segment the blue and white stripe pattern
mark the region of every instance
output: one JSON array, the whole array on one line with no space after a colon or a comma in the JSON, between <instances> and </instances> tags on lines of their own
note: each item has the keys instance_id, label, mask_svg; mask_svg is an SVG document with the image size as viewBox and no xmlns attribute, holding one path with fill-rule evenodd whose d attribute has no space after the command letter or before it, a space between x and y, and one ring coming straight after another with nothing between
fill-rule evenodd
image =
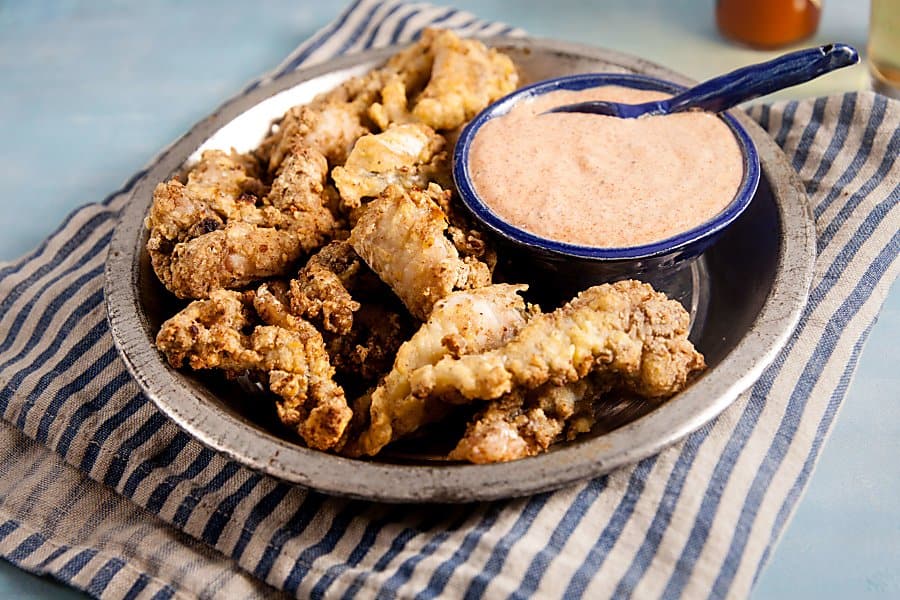
<instances>
[{"instance_id":1,"label":"blue and white stripe pattern","mask_svg":"<svg viewBox=\"0 0 900 600\"><path fill-rule=\"evenodd\" d=\"M754 107L750 112L777 140L806 184L818 228L818 256L811 298L794 337L755 386L714 422L658 455L590 482L530 498L464 506L391 506L333 498L291 486L240 466L191 439L144 398L116 355L106 321L102 295L104 254L127 191L142 174L101 203L78 209L38 250L0 270L0 556L30 571L46 573L100 598L252 597L283 593L298 597L609 597L743 597L749 591L791 515L841 403L872 321L898 270L900 246L900 105L873 94L863 93ZM294 53L269 77L344 53L411 39L423 27L434 22L468 34L512 31L451 9L387 0L360 0Z\"/></svg>"}]
</instances>

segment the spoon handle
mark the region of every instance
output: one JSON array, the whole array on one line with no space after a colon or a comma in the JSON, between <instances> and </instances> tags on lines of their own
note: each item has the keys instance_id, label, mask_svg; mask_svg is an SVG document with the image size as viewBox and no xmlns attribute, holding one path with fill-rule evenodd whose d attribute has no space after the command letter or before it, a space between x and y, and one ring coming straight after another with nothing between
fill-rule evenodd
<instances>
[{"instance_id":1,"label":"spoon handle","mask_svg":"<svg viewBox=\"0 0 900 600\"><path fill-rule=\"evenodd\" d=\"M759 97L787 87L806 82L832 70L855 64L859 61L858 53L853 47L839 43L815 47L786 54L767 62L747 66L704 82L680 94L660 103L663 114L699 108L711 112L719 112L730 108L744 101Z\"/></svg>"}]
</instances>

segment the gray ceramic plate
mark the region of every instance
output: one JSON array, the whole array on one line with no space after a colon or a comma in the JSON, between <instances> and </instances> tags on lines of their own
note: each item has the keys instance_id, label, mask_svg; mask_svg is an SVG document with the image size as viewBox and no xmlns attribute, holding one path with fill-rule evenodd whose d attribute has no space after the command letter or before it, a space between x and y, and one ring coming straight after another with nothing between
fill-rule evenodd
<instances>
[{"instance_id":1,"label":"gray ceramic plate","mask_svg":"<svg viewBox=\"0 0 900 600\"><path fill-rule=\"evenodd\" d=\"M154 277L144 248L147 237L142 225L155 185L171 176L206 148L249 150L260 142L270 122L290 107L380 63L397 49L386 49L331 61L325 65L295 72L225 104L173 145L137 184L112 241L106 272L106 297L113 337L128 367L146 394L173 420L204 443L246 465L282 479L330 493L391 502L466 502L532 494L592 477L658 452L716 417L759 377L792 332L807 298L814 255L814 234L803 189L777 145L750 119L738 115L758 146L763 168L761 187L750 209L700 261L656 284L678 297L693 313L692 339L706 356L710 369L681 394L661 406L626 404L611 407L594 432L534 458L496 465L468 465L440 462L408 445L378 460L351 460L307 449L281 430L257 392L218 377L178 372L168 367L152 343L159 326L178 306ZM607 71L643 73L687 84L689 79L650 63L614 52L570 44L527 38L496 38L487 41L512 55L527 82L576 72Z\"/></svg>"}]
</instances>

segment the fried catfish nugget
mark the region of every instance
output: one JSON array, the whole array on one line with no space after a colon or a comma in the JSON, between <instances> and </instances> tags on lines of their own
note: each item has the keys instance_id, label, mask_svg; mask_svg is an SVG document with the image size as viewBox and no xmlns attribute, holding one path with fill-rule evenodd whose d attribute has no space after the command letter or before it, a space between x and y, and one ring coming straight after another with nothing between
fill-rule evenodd
<instances>
[{"instance_id":1,"label":"fried catfish nugget","mask_svg":"<svg viewBox=\"0 0 900 600\"><path fill-rule=\"evenodd\" d=\"M586 378L561 386L546 384L534 390L518 389L490 402L470 422L464 434L448 458L481 464L509 461L536 455L548 449L550 445L562 438L571 439L580 433L588 432L595 421L593 405L596 397L606 390L607 386L591 378Z\"/></svg>"},{"instance_id":2,"label":"fried catfish nugget","mask_svg":"<svg viewBox=\"0 0 900 600\"><path fill-rule=\"evenodd\" d=\"M259 279L283 274L288 265L297 260L302 255L302 247L298 245L292 232L260 227L241 222L225 224L222 229L210 232L176 245L168 260L167 269L156 271L159 278L170 291L180 298L207 298L214 290L241 287Z\"/></svg>"},{"instance_id":3,"label":"fried catfish nugget","mask_svg":"<svg viewBox=\"0 0 900 600\"><path fill-rule=\"evenodd\" d=\"M163 324L157 336L156 344L173 367L179 368L186 362L193 369L222 369L232 376L248 373L264 377L272 391L280 397L276 405L279 417L288 426L294 428L310 447L322 450L335 448L352 416L342 390L333 380L334 371L329 362L322 337L312 325L287 313L282 304L265 286L258 293L215 290L208 299L195 301Z\"/></svg>"},{"instance_id":4,"label":"fried catfish nugget","mask_svg":"<svg viewBox=\"0 0 900 600\"><path fill-rule=\"evenodd\" d=\"M364 199L377 197L390 185L395 184L407 189L426 188L430 182L439 182L449 186L449 160L444 150L445 140L428 126L420 124L393 125L382 133L365 135L357 140L344 165L332 169L332 176L340 193L342 206L348 211L360 207Z\"/></svg>"},{"instance_id":5,"label":"fried catfish nugget","mask_svg":"<svg viewBox=\"0 0 900 600\"><path fill-rule=\"evenodd\" d=\"M317 248L334 235L340 225L329 209L326 190L327 162L321 154L311 148L300 148L286 159L269 189L255 176L253 159L235 153L227 154L218 150L205 151L196 167L189 173L185 185L174 179L158 185L154 192L153 203L145 224L150 231L147 247L155 271L161 282L178 297L184 299L208 297L213 290L241 287L258 280L284 274L299 257Z\"/></svg>"},{"instance_id":6,"label":"fried catfish nugget","mask_svg":"<svg viewBox=\"0 0 900 600\"><path fill-rule=\"evenodd\" d=\"M315 324L323 335L332 363L340 375L367 382L374 381L389 369L398 348L411 332L412 320L396 297L384 283L372 272L347 241L334 241L324 247L311 257L295 278L290 281L289 305L292 313L306 319Z\"/></svg>"},{"instance_id":7,"label":"fried catfish nugget","mask_svg":"<svg viewBox=\"0 0 900 600\"><path fill-rule=\"evenodd\" d=\"M525 325L529 312L519 293L527 288L522 285L496 284L474 290L455 292L437 303L429 318L412 337L399 348L392 369L371 395L369 426L358 438L350 441L343 451L350 456L374 455L390 442L446 415L449 407L440 402L412 395L408 377L417 368L435 363L443 357L482 351L501 346Z\"/></svg>"},{"instance_id":8,"label":"fried catfish nugget","mask_svg":"<svg viewBox=\"0 0 900 600\"><path fill-rule=\"evenodd\" d=\"M256 357L251 351L249 337L243 333L255 323L250 297L244 293L223 290L215 292L210 299L192 302L184 309L163 323L156 340L157 347L165 355L171 367L180 368L185 362L194 370L218 368L232 375L239 375L255 367Z\"/></svg>"},{"instance_id":9,"label":"fried catfish nugget","mask_svg":"<svg viewBox=\"0 0 900 600\"><path fill-rule=\"evenodd\" d=\"M576 381L594 371L613 374L621 381L622 387L648 398L664 398L675 394L684 387L690 375L704 368L704 360L687 338L689 315L679 303L654 290L647 284L630 280L588 288L559 310L533 318L509 344L491 351L456 358L446 357L436 364L422 367L410 375L414 394L458 400L460 395L465 399L495 399L518 388L532 389L549 382L560 385Z\"/></svg>"},{"instance_id":10,"label":"fried catfish nugget","mask_svg":"<svg viewBox=\"0 0 900 600\"><path fill-rule=\"evenodd\" d=\"M284 159L298 147L311 147L322 153L331 167L343 164L357 139L370 132L366 111L379 95L382 85L382 74L376 70L362 76L351 78L333 90L319 95L308 104L292 107L279 120L272 124L270 131L255 153L267 165L270 172L277 172Z\"/></svg>"},{"instance_id":11,"label":"fried catfish nugget","mask_svg":"<svg viewBox=\"0 0 900 600\"><path fill-rule=\"evenodd\" d=\"M267 161L269 170L273 173L280 168L284 160L288 156L298 147L311 147L323 154L331 165L338 165L343 163L356 140L370 131L361 124L358 114L351 108L341 105L326 105L316 109L304 105L290 108L262 143L258 151L259 156Z\"/></svg>"},{"instance_id":12,"label":"fried catfish nugget","mask_svg":"<svg viewBox=\"0 0 900 600\"><path fill-rule=\"evenodd\" d=\"M290 304L292 312L309 320L321 324L321 328L327 331L342 335L349 333L353 324L353 313L360 309L360 303L353 299L349 290L353 279L363 267L363 262L347 241L334 241L325 246L310 258L295 278L290 281Z\"/></svg>"},{"instance_id":13,"label":"fried catfish nugget","mask_svg":"<svg viewBox=\"0 0 900 600\"><path fill-rule=\"evenodd\" d=\"M401 52L388 62L385 68L381 102L373 104L368 115L384 130L392 123L421 122L436 130L451 130L459 127L492 102L513 91L518 83L517 71L510 58L494 49L489 49L480 41L460 38L450 30L426 29L417 43Z\"/></svg>"},{"instance_id":14,"label":"fried catfish nugget","mask_svg":"<svg viewBox=\"0 0 900 600\"><path fill-rule=\"evenodd\" d=\"M350 244L380 278L387 283L413 315L423 321L427 319L435 303L455 290L470 289L488 285L491 281L491 271L487 264L471 256L461 257L457 249L445 233L449 227L446 215L435 200L442 201L447 193L432 183L425 191L403 189L397 186L389 186L379 198L368 204L350 234Z\"/></svg>"},{"instance_id":15,"label":"fried catfish nugget","mask_svg":"<svg viewBox=\"0 0 900 600\"><path fill-rule=\"evenodd\" d=\"M451 188L450 162L446 151L444 138L425 125L419 124L391 125L383 133L366 135L358 140L344 166L333 168L332 175L340 194L342 210L351 215L351 221L359 218L361 205L380 194L391 184L408 190L427 189L432 182L447 190ZM481 232L475 229L454 194L444 193L430 195L444 212L449 224L446 234L463 257L474 257L486 263L492 271L496 261L495 254Z\"/></svg>"},{"instance_id":16,"label":"fried catfish nugget","mask_svg":"<svg viewBox=\"0 0 900 600\"><path fill-rule=\"evenodd\" d=\"M469 120L492 102L513 91L518 83L517 71L510 58L494 49L489 49L477 40L461 39L449 31L441 31L434 34L432 45L434 60L431 77L428 84L418 98L412 112L417 119L438 130L457 128Z\"/></svg>"},{"instance_id":17,"label":"fried catfish nugget","mask_svg":"<svg viewBox=\"0 0 900 600\"><path fill-rule=\"evenodd\" d=\"M398 302L396 304L380 301L364 302L354 315L353 326L348 334L342 335L324 333L326 348L346 390L360 392L375 383L390 370L398 349L410 336L414 330L415 322Z\"/></svg>"},{"instance_id":18,"label":"fried catfish nugget","mask_svg":"<svg viewBox=\"0 0 900 600\"><path fill-rule=\"evenodd\" d=\"M199 162L188 175L186 183L174 180L159 184L154 191L150 212L144 223L150 231L147 247L154 270L167 288L182 287L173 283L173 253L177 245L211 232L223 229L227 215L236 212L238 204L248 189L259 189L263 183L255 177L256 172L244 157L235 153L227 154L221 151L208 151L203 153Z\"/></svg>"}]
</instances>

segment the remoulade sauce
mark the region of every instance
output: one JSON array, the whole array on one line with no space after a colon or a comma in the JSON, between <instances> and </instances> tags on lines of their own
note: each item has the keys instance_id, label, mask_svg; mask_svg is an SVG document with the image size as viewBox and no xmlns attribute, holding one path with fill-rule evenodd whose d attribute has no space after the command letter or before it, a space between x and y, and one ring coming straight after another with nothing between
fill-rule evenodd
<instances>
[{"instance_id":1,"label":"remoulade sauce","mask_svg":"<svg viewBox=\"0 0 900 600\"><path fill-rule=\"evenodd\" d=\"M487 206L506 222L544 238L579 245L598 247L634 247L666 239L709 221L732 202L743 177L743 159L737 142L729 126L713 113L691 112L627 119L580 113L540 113L554 106L601 98L630 104L665 98L666 93L615 86L605 86L581 91L554 91L519 103L506 114L487 121L475 134L469 153L469 169L474 189Z\"/></svg>"}]
</instances>

